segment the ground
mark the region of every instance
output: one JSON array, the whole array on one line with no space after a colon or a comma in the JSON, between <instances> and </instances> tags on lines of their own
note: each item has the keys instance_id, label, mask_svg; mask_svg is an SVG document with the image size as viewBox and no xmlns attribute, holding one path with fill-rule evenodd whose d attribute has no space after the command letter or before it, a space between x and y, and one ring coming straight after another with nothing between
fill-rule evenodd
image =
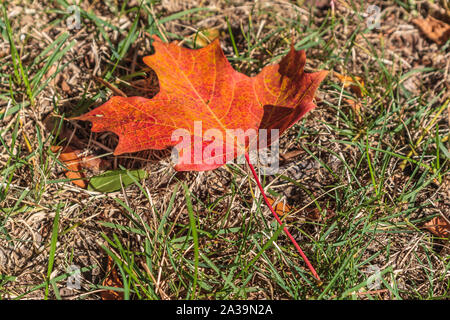
<instances>
[{"instance_id":1,"label":"ground","mask_svg":"<svg viewBox=\"0 0 450 320\"><path fill-rule=\"evenodd\" d=\"M435 217L447 222L450 216L449 165L449 42L438 44L421 31L412 20L445 11L445 2L411 1L223 1L219 0L105 1L9 1L3 2L0 25L0 176L0 296L4 299L95 299L106 298L159 299L436 299L449 298L450 276L449 243L445 236L430 232L426 225ZM279 61L293 43L296 49L306 49L307 58L306 71L330 70L316 96L317 107L280 138L281 172L263 180L268 196L293 208L281 217L321 277L321 283L315 280L287 237L282 233L264 203L246 164L230 164L208 172L176 172L163 150L113 156L118 137L110 132L92 133L88 122L68 120L104 103L114 94L111 85L130 95L137 94L150 97L158 92L157 76L142 63L142 58L153 53L150 39L153 34L191 48L201 46L199 32L214 33L217 29L223 50L234 68L248 75L256 75L264 66ZM68 146L101 160L103 166L86 172L88 178L113 169L144 169L148 177L112 193L95 192L72 183L64 174L65 168L53 146ZM354 86L342 80L347 75Z\"/></svg>"}]
</instances>

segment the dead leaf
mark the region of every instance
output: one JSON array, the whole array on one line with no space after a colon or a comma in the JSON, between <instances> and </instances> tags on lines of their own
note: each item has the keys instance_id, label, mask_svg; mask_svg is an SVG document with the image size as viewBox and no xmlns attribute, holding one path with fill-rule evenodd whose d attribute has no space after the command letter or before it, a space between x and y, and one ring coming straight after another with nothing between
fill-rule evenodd
<instances>
[{"instance_id":1,"label":"dead leaf","mask_svg":"<svg viewBox=\"0 0 450 320\"><path fill-rule=\"evenodd\" d=\"M123 288L123 284L121 280L118 275L117 269L114 267L114 263L112 258L108 255L107 272L107 276L104 280L102 285L106 287ZM101 296L102 300L123 300L124 296L123 292L120 292L112 290L106 290L101 292Z\"/></svg>"},{"instance_id":2,"label":"dead leaf","mask_svg":"<svg viewBox=\"0 0 450 320\"><path fill-rule=\"evenodd\" d=\"M206 46L219 37L220 33L218 29L212 28L208 28L210 29L205 29L198 32L191 36L192 37L196 47L198 48L202 48Z\"/></svg>"},{"instance_id":3,"label":"dead leaf","mask_svg":"<svg viewBox=\"0 0 450 320\"><path fill-rule=\"evenodd\" d=\"M438 3L434 3L430 0L431 1L426 1L421 4L425 6L424 7L428 9L426 12L430 15L437 19L442 21L448 24L450 24L450 1L446 0L440 0L440 4L439 1L433 1Z\"/></svg>"},{"instance_id":4,"label":"dead leaf","mask_svg":"<svg viewBox=\"0 0 450 320\"><path fill-rule=\"evenodd\" d=\"M109 167L110 167L110 162L103 159L102 159L97 156L89 155L84 155L82 151L80 150L74 150L75 153L79 159L80 164L83 169L87 169L93 171L94 173L98 173L103 170Z\"/></svg>"},{"instance_id":5,"label":"dead leaf","mask_svg":"<svg viewBox=\"0 0 450 320\"><path fill-rule=\"evenodd\" d=\"M62 162L65 164L68 170L65 171L65 174L68 179L77 179L72 181L74 184L82 188L86 188L87 186L85 174L83 173L82 169L86 169L91 171L95 173L98 173L106 168L110 167L110 163L107 161L96 156L90 155L84 155L83 151L78 149L74 149L70 146L66 146L62 151L58 158ZM52 152L57 153L61 150L62 146L52 146L51 149Z\"/></svg>"},{"instance_id":6,"label":"dead leaf","mask_svg":"<svg viewBox=\"0 0 450 320\"><path fill-rule=\"evenodd\" d=\"M299 155L305 152L302 150L294 150L284 153L280 154L280 161L282 162L286 162L291 159L294 158Z\"/></svg>"},{"instance_id":7,"label":"dead leaf","mask_svg":"<svg viewBox=\"0 0 450 320\"><path fill-rule=\"evenodd\" d=\"M445 238L449 238L450 234L450 224L447 220L440 216L437 216L432 219L424 224L424 227L429 231L435 235L439 237Z\"/></svg>"},{"instance_id":8,"label":"dead leaf","mask_svg":"<svg viewBox=\"0 0 450 320\"><path fill-rule=\"evenodd\" d=\"M425 36L439 45L443 45L449 40L450 36L450 25L435 18L429 15L426 19L418 18L412 20L412 23L416 25L425 35Z\"/></svg>"},{"instance_id":9,"label":"dead leaf","mask_svg":"<svg viewBox=\"0 0 450 320\"><path fill-rule=\"evenodd\" d=\"M76 179L74 180L70 181L81 188L85 189L87 186L80 162L81 162L75 150L68 146L63 149L58 158L62 162L66 165L67 169L65 172L66 177L69 179ZM61 146L52 146L50 150L54 153L58 153L62 148Z\"/></svg>"},{"instance_id":10,"label":"dead leaf","mask_svg":"<svg viewBox=\"0 0 450 320\"><path fill-rule=\"evenodd\" d=\"M64 92L69 93L71 92L71 88L70 87L64 79L61 84L61 87Z\"/></svg>"},{"instance_id":11,"label":"dead leaf","mask_svg":"<svg viewBox=\"0 0 450 320\"><path fill-rule=\"evenodd\" d=\"M288 205L283 202L278 202L276 206L273 208L277 214L281 216L291 211L293 211L292 210L291 206ZM272 207L275 202L276 201L268 197L269 202Z\"/></svg>"},{"instance_id":12,"label":"dead leaf","mask_svg":"<svg viewBox=\"0 0 450 320\"><path fill-rule=\"evenodd\" d=\"M361 112L362 105L361 102L352 100L350 99L344 99L344 101L348 103L356 115L358 119L359 123L360 122L362 121Z\"/></svg>"},{"instance_id":13,"label":"dead leaf","mask_svg":"<svg viewBox=\"0 0 450 320\"><path fill-rule=\"evenodd\" d=\"M361 87L364 88L364 82L361 77L356 76L350 77L352 76L347 76L334 72L334 74L343 84L344 88L349 88L351 92L352 92L358 97L363 97L364 93L361 89Z\"/></svg>"}]
</instances>

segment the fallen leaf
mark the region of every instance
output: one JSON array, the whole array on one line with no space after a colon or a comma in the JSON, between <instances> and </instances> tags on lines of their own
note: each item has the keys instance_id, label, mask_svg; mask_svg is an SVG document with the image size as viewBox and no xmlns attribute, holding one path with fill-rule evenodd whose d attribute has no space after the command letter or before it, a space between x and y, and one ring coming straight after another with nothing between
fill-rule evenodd
<instances>
[{"instance_id":1,"label":"fallen leaf","mask_svg":"<svg viewBox=\"0 0 450 320\"><path fill-rule=\"evenodd\" d=\"M281 162L285 162L291 159L296 157L305 152L302 150L294 150L284 153L280 154L280 160Z\"/></svg>"},{"instance_id":2,"label":"fallen leaf","mask_svg":"<svg viewBox=\"0 0 450 320\"><path fill-rule=\"evenodd\" d=\"M448 24L450 24L450 2L447 0L430 1L432 0L423 3L424 7L424 8L428 9L426 10L427 14ZM437 3L432 3L435 2Z\"/></svg>"},{"instance_id":3,"label":"fallen leaf","mask_svg":"<svg viewBox=\"0 0 450 320\"><path fill-rule=\"evenodd\" d=\"M92 171L95 173L99 173L100 171L105 169L110 166L110 165L109 161L103 159L97 156L89 155L83 155L83 152L80 150L74 150L75 153L79 159L81 167L84 169L87 169Z\"/></svg>"},{"instance_id":4,"label":"fallen leaf","mask_svg":"<svg viewBox=\"0 0 450 320\"><path fill-rule=\"evenodd\" d=\"M169 147L175 147L180 156L175 169L181 171L193 170L198 171L212 170L247 152L253 141L238 142L234 139L228 142L225 138L230 136L229 130L242 130L278 129L280 135L316 106L313 102L314 95L320 83L327 76L327 71L304 73L306 58L304 50L296 51L293 47L279 64L267 66L255 77L249 77L234 70L226 58L217 39L202 49L194 50L183 48L176 43L164 43L154 35L155 54L144 58L144 62L155 71L159 79L160 89L159 93L151 99L140 97L112 97L108 102L84 115L72 119L92 121L92 132L111 131L119 135L119 142L114 152L115 155L150 149L165 149ZM200 150L194 149L195 141L192 145L191 157L176 147L180 141L171 138L176 129L182 129L190 135L191 139L200 140ZM203 139L210 128L220 132L221 137L214 139ZM223 146L221 149L214 148L209 155L203 157L205 149L214 144ZM202 123L200 131L194 131L196 122ZM199 161L193 163L192 158L199 157Z\"/></svg>"},{"instance_id":5,"label":"fallen leaf","mask_svg":"<svg viewBox=\"0 0 450 320\"><path fill-rule=\"evenodd\" d=\"M88 155L89 156L82 157L81 160L81 166L84 168L91 170L96 173L101 171L105 166L105 161L96 156Z\"/></svg>"},{"instance_id":6,"label":"fallen leaf","mask_svg":"<svg viewBox=\"0 0 450 320\"><path fill-rule=\"evenodd\" d=\"M412 23L416 25L424 34L425 36L439 45L443 45L449 40L450 36L450 25L433 17L429 14L425 19L421 18L412 19Z\"/></svg>"},{"instance_id":7,"label":"fallen leaf","mask_svg":"<svg viewBox=\"0 0 450 320\"><path fill-rule=\"evenodd\" d=\"M70 181L81 188L85 189L87 185L85 179L85 177L82 171L80 160L77 154L74 149L69 146L64 148L63 150L61 146L51 146L51 151L54 153L58 153L62 149L61 153L57 158L66 165L67 169L65 172L66 177L69 179L74 179Z\"/></svg>"},{"instance_id":8,"label":"fallen leaf","mask_svg":"<svg viewBox=\"0 0 450 320\"><path fill-rule=\"evenodd\" d=\"M358 101L350 100L352 99L346 99L345 97L344 101L348 103L356 115L358 119L359 122L363 121L362 120L361 113L362 103Z\"/></svg>"},{"instance_id":9,"label":"fallen leaf","mask_svg":"<svg viewBox=\"0 0 450 320\"><path fill-rule=\"evenodd\" d=\"M273 206L273 208L277 214L282 216L283 215L290 212L292 209L291 207L283 202L278 202L274 208ZM267 197L268 201L272 207L275 202L275 200L274 200L269 197Z\"/></svg>"},{"instance_id":10,"label":"fallen leaf","mask_svg":"<svg viewBox=\"0 0 450 320\"><path fill-rule=\"evenodd\" d=\"M350 88L351 91L358 97L363 97L364 93L361 89L361 87L364 88L364 82L361 78L356 76L352 77L350 76L346 76L336 72L334 72L334 74L343 84L344 88Z\"/></svg>"},{"instance_id":11,"label":"fallen leaf","mask_svg":"<svg viewBox=\"0 0 450 320\"><path fill-rule=\"evenodd\" d=\"M313 208L311 209L306 209L304 214L308 220L315 221L327 220L330 217L323 217L320 213L319 209L317 208Z\"/></svg>"},{"instance_id":12,"label":"fallen leaf","mask_svg":"<svg viewBox=\"0 0 450 320\"><path fill-rule=\"evenodd\" d=\"M195 34L190 37L192 37L196 47L198 48L202 48L208 45L217 38L219 37L220 33L218 29L212 28L208 28L210 29L205 29L195 33Z\"/></svg>"},{"instance_id":13,"label":"fallen leaf","mask_svg":"<svg viewBox=\"0 0 450 320\"><path fill-rule=\"evenodd\" d=\"M447 220L440 216L437 216L432 219L424 224L424 227L436 236L444 238L449 238L450 234L450 224Z\"/></svg>"},{"instance_id":14,"label":"fallen leaf","mask_svg":"<svg viewBox=\"0 0 450 320\"><path fill-rule=\"evenodd\" d=\"M114 262L112 258L108 255L107 270L107 276L103 281L102 285L106 287L123 288L123 284L120 278L119 278L117 270L114 266ZM105 290L101 292L101 296L102 300L124 300L124 293L119 291L111 290Z\"/></svg>"},{"instance_id":15,"label":"fallen leaf","mask_svg":"<svg viewBox=\"0 0 450 320\"><path fill-rule=\"evenodd\" d=\"M71 88L70 87L64 79L61 84L61 87L64 92L69 93L71 92Z\"/></svg>"}]
</instances>

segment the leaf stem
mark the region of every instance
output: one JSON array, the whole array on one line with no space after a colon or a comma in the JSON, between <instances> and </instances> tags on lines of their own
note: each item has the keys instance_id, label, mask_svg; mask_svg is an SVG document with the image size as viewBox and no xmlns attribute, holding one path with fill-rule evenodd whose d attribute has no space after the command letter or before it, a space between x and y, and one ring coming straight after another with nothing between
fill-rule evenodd
<instances>
[{"instance_id":1,"label":"leaf stem","mask_svg":"<svg viewBox=\"0 0 450 320\"><path fill-rule=\"evenodd\" d=\"M245 157L254 177L259 189L260 190L266 204L274 216L278 223L282 226L283 224L280 218L271 205L267 197L261 184L257 174L253 166L250 162L248 153L245 153ZM296 241L286 227L282 228L286 234L294 245L297 250L307 265L309 269L313 275L319 282L321 281L319 276L310 262Z\"/></svg>"}]
</instances>

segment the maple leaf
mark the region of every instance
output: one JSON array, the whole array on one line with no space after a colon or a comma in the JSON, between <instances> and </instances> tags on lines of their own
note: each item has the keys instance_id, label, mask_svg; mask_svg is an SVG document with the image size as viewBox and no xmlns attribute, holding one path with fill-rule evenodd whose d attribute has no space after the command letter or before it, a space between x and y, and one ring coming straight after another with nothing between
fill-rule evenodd
<instances>
[{"instance_id":1,"label":"maple leaf","mask_svg":"<svg viewBox=\"0 0 450 320\"><path fill-rule=\"evenodd\" d=\"M256 136L262 129L266 130L265 146L272 143L272 129L278 130L277 137L298 121L307 112L317 106L313 103L314 93L328 72L305 73L306 56L304 50L296 51L293 46L287 55L278 64L265 67L256 77L249 77L234 70L226 58L217 39L206 47L196 50L188 49L178 46L177 42L164 43L154 35L155 54L144 58L144 62L154 70L160 83L160 92L151 99L140 97L113 97L106 103L90 112L74 119L91 121L93 132L112 131L118 135L119 143L114 152L115 155L150 149L163 149L174 146L180 156L175 170L192 170L201 171L215 169L243 153L266 203L279 224L284 225L267 197L249 158L249 148L255 145ZM290 239L316 279L320 281L319 276L285 225L282 229ZM180 131L186 132L190 142L186 150L173 135ZM258 133L254 136L247 136L247 132L252 130ZM245 133L242 141L236 131ZM204 152L210 149L210 153L204 156ZM211 145L220 147L211 149ZM261 147L260 139L257 148ZM196 161L200 153L200 161Z\"/></svg>"},{"instance_id":2,"label":"maple leaf","mask_svg":"<svg viewBox=\"0 0 450 320\"><path fill-rule=\"evenodd\" d=\"M117 155L151 149L165 149L169 147L177 147L179 141L172 138L174 131L180 129L188 132L193 140L201 139L201 153L214 142L220 142L224 147L220 149L214 149L209 159L204 157L194 163L182 155L182 150L178 150L181 156L174 169L181 171L192 170L201 171L214 169L224 164L229 160L247 152L251 141L240 142L233 138L227 141L229 133L238 130L279 129L280 135L316 106L313 102L315 91L328 72L304 73L306 58L304 50L296 51L291 45L291 50L278 64L267 66L255 77L249 77L234 70L226 58L217 39L204 48L194 50L181 47L176 42L164 43L154 35L155 54L144 57L144 62L156 72L160 85L160 92L151 99L140 97L123 97L115 96L101 106L88 113L74 119L91 121L93 132L110 131L118 134L119 142L113 154ZM217 141L217 137L205 139L211 129L219 131L222 135L221 141ZM195 122L201 122L201 129L196 132ZM194 157L200 150L193 150ZM227 148L231 142L233 147Z\"/></svg>"},{"instance_id":3,"label":"maple leaf","mask_svg":"<svg viewBox=\"0 0 450 320\"><path fill-rule=\"evenodd\" d=\"M77 153L77 151L70 147L63 148L60 146L52 146L50 150L54 153L58 153L62 148L62 151L58 158L61 161L67 166L67 170L65 170L65 174L68 179L71 179L72 183L84 189L87 185L85 180L85 176L82 171L82 167L81 162L82 161Z\"/></svg>"}]
</instances>

